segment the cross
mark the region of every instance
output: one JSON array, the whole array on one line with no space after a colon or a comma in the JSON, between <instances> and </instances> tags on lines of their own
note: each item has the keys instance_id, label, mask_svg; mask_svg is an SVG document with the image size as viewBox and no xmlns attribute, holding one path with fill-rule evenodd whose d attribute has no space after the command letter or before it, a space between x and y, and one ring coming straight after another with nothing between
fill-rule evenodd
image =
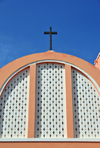
<instances>
[{"instance_id":1,"label":"cross","mask_svg":"<svg viewBox=\"0 0 100 148\"><path fill-rule=\"evenodd\" d=\"M50 34L50 50L52 50L52 34L57 34L57 32L52 32L52 27L50 27L50 32L44 32L44 34Z\"/></svg>"}]
</instances>

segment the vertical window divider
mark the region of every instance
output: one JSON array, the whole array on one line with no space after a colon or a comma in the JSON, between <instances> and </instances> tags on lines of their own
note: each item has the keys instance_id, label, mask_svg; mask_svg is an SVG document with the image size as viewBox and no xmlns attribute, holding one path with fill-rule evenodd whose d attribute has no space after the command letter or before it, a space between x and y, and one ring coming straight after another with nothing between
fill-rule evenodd
<instances>
[{"instance_id":1,"label":"vertical window divider","mask_svg":"<svg viewBox=\"0 0 100 148\"><path fill-rule=\"evenodd\" d=\"M65 94L66 98L66 122L67 126L66 124L67 130L66 128L67 132L67 138L74 138L74 134L73 123L73 109L72 94L72 81L71 70L71 66L70 65L66 65L65 63L65 83L66 87L65 85L65 90L66 96Z\"/></svg>"},{"instance_id":2,"label":"vertical window divider","mask_svg":"<svg viewBox=\"0 0 100 148\"><path fill-rule=\"evenodd\" d=\"M36 64L34 64L30 66L30 82L28 83L30 83L29 87L30 85L29 90L29 111L28 126L28 138L34 138L35 136L35 102L36 88Z\"/></svg>"}]
</instances>

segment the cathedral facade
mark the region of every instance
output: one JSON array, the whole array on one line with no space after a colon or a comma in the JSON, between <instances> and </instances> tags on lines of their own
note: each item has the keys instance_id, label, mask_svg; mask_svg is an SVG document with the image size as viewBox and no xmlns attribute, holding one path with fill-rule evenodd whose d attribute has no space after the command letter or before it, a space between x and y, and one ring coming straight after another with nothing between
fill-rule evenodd
<instances>
[{"instance_id":1,"label":"cathedral facade","mask_svg":"<svg viewBox=\"0 0 100 148\"><path fill-rule=\"evenodd\" d=\"M100 147L100 72L99 68L94 66L87 62L77 57L52 51L46 51L48 52L29 55L18 59L8 64L0 69L0 146L5 148L7 147L11 148L14 147L19 148L26 147L47 147L67 148L82 147L89 147L93 148L97 146Z\"/></svg>"}]
</instances>

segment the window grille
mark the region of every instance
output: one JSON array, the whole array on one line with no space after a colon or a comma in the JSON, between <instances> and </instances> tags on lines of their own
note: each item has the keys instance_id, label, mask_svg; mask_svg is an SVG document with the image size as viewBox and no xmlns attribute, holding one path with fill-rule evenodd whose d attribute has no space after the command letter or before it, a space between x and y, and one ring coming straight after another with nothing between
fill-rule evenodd
<instances>
[{"instance_id":1,"label":"window grille","mask_svg":"<svg viewBox=\"0 0 100 148\"><path fill-rule=\"evenodd\" d=\"M65 111L66 113L65 106L65 69L64 65L52 63L44 63L46 64L41 64L37 65L37 69L36 88L36 112L35 133L35 137L40 138L57 138L66 137L66 116Z\"/></svg>"},{"instance_id":2,"label":"window grille","mask_svg":"<svg viewBox=\"0 0 100 148\"><path fill-rule=\"evenodd\" d=\"M92 138L99 137L100 139L100 98L98 93L95 87L87 77L86 77L81 73L74 69L72 69L72 78L73 96L73 107L74 125L74 132L75 138Z\"/></svg>"},{"instance_id":3,"label":"window grille","mask_svg":"<svg viewBox=\"0 0 100 148\"><path fill-rule=\"evenodd\" d=\"M27 137L27 129L28 107L28 100L29 82L29 68L26 69L19 73L14 77L12 78L5 88L0 99L0 138L22 138Z\"/></svg>"}]
</instances>

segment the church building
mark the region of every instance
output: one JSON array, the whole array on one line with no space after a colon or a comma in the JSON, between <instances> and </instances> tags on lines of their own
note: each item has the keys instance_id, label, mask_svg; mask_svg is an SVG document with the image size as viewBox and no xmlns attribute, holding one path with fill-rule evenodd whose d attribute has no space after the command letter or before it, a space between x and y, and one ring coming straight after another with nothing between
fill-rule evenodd
<instances>
[{"instance_id":1,"label":"church building","mask_svg":"<svg viewBox=\"0 0 100 148\"><path fill-rule=\"evenodd\" d=\"M44 32L44 34L50 34L50 50L44 53L32 54L18 59L6 65L0 69L0 148L65 148L91 148L100 147L100 53L95 61L95 66L82 59L76 57L71 55L56 52L52 51L52 34L57 34L57 32L52 32L52 28L50 26L50 32Z\"/></svg>"},{"instance_id":2,"label":"church building","mask_svg":"<svg viewBox=\"0 0 100 148\"><path fill-rule=\"evenodd\" d=\"M56 52L49 50L48 52L29 55L18 59L8 64L0 69L0 147L7 148L44 148L81 148L90 148L100 147L100 72L99 68L97 68L84 60L71 55Z\"/></svg>"},{"instance_id":3,"label":"church building","mask_svg":"<svg viewBox=\"0 0 100 148\"><path fill-rule=\"evenodd\" d=\"M100 69L100 53L99 53L96 60L95 61L95 66Z\"/></svg>"}]
</instances>

